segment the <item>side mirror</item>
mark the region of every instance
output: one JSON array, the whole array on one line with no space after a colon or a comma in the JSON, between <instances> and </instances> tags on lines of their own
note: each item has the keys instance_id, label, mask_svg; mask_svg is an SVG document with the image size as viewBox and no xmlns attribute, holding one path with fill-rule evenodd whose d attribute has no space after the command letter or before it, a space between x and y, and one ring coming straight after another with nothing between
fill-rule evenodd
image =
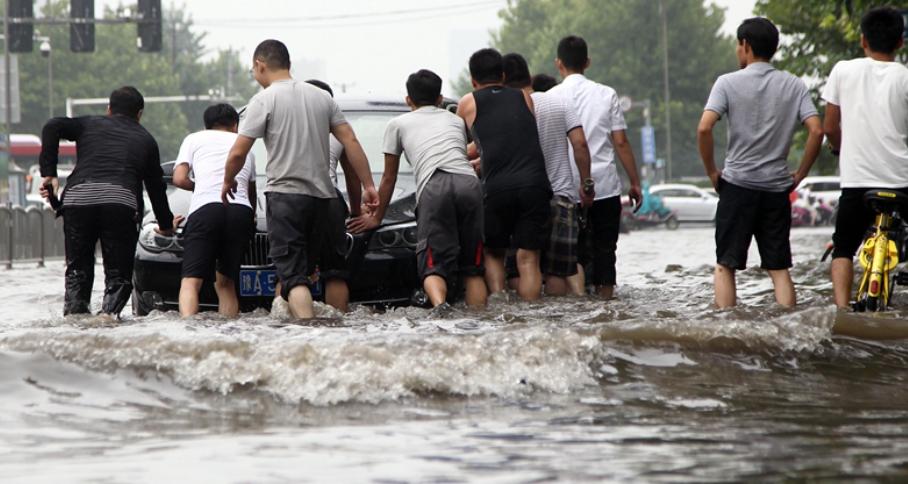
<instances>
[{"instance_id":1,"label":"side mirror","mask_svg":"<svg viewBox=\"0 0 908 484\"><path fill-rule=\"evenodd\" d=\"M173 181L173 173L175 165L175 161L171 161L162 164L161 166L163 173L163 179L166 184L172 185Z\"/></svg>"}]
</instances>

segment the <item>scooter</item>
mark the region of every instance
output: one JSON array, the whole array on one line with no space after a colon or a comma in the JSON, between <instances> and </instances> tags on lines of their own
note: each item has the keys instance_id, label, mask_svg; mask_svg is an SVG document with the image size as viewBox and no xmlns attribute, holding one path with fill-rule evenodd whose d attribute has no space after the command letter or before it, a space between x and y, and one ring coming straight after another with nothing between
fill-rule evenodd
<instances>
[{"instance_id":1,"label":"scooter","mask_svg":"<svg viewBox=\"0 0 908 484\"><path fill-rule=\"evenodd\" d=\"M621 222L623 226L630 230L638 229L648 227L655 227L664 224L667 229L672 230L678 229L680 223L675 212L670 210L664 210L660 213L655 211L643 214L639 213L635 213L631 205L622 203L622 217Z\"/></svg>"}]
</instances>

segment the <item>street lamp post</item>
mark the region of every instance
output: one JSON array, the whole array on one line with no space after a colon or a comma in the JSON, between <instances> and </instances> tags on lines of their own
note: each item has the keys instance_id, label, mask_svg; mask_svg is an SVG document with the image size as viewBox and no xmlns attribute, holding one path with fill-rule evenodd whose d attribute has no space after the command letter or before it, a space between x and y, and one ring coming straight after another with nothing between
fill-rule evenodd
<instances>
[{"instance_id":1,"label":"street lamp post","mask_svg":"<svg viewBox=\"0 0 908 484\"><path fill-rule=\"evenodd\" d=\"M42 56L48 59L48 119L53 118L53 108L54 104L53 91L53 78L52 47L48 39L44 39L40 45L40 51Z\"/></svg>"}]
</instances>

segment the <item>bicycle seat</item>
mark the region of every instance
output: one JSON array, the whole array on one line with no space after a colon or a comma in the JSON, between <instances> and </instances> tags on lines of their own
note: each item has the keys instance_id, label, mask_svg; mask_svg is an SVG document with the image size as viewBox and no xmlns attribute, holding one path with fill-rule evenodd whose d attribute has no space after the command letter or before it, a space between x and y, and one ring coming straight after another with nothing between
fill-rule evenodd
<instances>
[{"instance_id":1,"label":"bicycle seat","mask_svg":"<svg viewBox=\"0 0 908 484\"><path fill-rule=\"evenodd\" d=\"M900 214L908 214L908 196L900 192L894 190L878 189L867 191L863 197L865 205L877 212L891 212L896 211Z\"/></svg>"}]
</instances>

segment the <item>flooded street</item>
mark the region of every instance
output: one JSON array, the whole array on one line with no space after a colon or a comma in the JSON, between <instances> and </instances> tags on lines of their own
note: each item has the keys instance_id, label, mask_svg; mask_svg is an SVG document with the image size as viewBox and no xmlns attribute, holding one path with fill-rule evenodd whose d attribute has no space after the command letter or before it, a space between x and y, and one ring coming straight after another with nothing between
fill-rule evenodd
<instances>
[{"instance_id":1,"label":"flooded street","mask_svg":"<svg viewBox=\"0 0 908 484\"><path fill-rule=\"evenodd\" d=\"M115 328L62 319L62 262L40 269L21 264L0 280L0 481L75 482L321 482L600 481L703 481L862 478L908 479L908 339L908 312L867 319L839 313L831 306L827 264L818 262L831 229L796 229L792 234L799 305L794 311L775 307L769 278L756 267L739 273L740 308L730 311L711 310L713 246L711 227L694 227L672 232L651 230L624 235L619 243L619 300L606 303L590 299L547 299L537 304L495 302L482 315L462 311L440 319L421 309L401 309L378 315L361 307L335 327L286 325L262 311L231 322L210 316L186 322L172 313L132 318ZM908 297L902 289L894 303L908 308ZM748 266L760 263L754 246Z\"/></svg>"}]
</instances>

